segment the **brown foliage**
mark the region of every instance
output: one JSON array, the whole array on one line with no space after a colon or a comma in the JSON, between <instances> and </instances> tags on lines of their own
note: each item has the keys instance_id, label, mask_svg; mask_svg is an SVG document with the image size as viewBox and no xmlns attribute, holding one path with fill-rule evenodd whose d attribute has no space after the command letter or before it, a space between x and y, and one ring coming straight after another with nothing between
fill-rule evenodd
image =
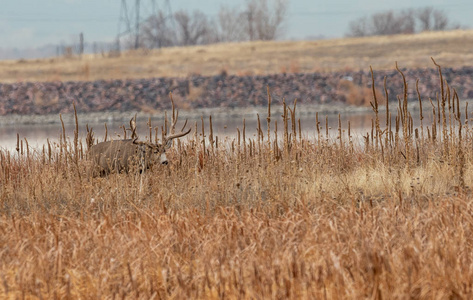
<instances>
[{"instance_id":1,"label":"brown foliage","mask_svg":"<svg viewBox=\"0 0 473 300\"><path fill-rule=\"evenodd\" d=\"M461 116L457 98L449 87L444 87L441 102L442 121L429 123L426 111L420 127L413 128L407 104L401 103L394 124L379 123L361 142L340 129L338 138L324 137L317 123L317 139L300 136L295 106L284 106L283 122L274 123L276 116L268 113L269 136L259 123L256 136L245 138L245 126L237 137L218 142L211 130L208 140L204 133L180 142L169 153L170 165L144 174L113 174L107 178L93 179L85 176L87 165L78 148L64 141L43 152L18 149L18 153L0 150L0 233L0 272L1 276L0 295L4 298L187 298L199 299L228 298L384 299L389 298L471 298L473 240L471 189L473 182L473 132ZM378 103L374 100L372 108L378 109Z\"/></svg>"},{"instance_id":2,"label":"brown foliage","mask_svg":"<svg viewBox=\"0 0 473 300\"><path fill-rule=\"evenodd\" d=\"M342 96L342 101L346 102L347 104L359 106L369 106L373 98L372 89L369 87L356 85L353 81L342 79L339 83L337 90ZM380 91L377 88L377 95L381 95Z\"/></svg>"}]
</instances>

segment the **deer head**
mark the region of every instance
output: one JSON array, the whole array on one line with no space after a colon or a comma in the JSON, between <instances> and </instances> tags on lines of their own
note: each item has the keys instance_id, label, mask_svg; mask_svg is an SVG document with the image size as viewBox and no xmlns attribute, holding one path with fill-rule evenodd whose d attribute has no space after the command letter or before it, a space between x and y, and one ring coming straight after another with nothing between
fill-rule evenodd
<instances>
[{"instance_id":1,"label":"deer head","mask_svg":"<svg viewBox=\"0 0 473 300\"><path fill-rule=\"evenodd\" d=\"M149 164L160 163L166 165L168 164L168 162L165 151L170 148L172 144L173 139L179 138L184 136L190 133L191 129L190 127L186 132L184 130L187 124L187 119L185 122L180 132L176 133L175 131L175 127L177 123L179 112L175 109L173 101L172 103L173 109L172 114L171 125L169 131L163 129L163 136L161 145L160 143L155 144L150 142L138 141L138 137L136 133L136 116L130 120L130 129L126 129L132 131L132 136L133 144L138 145L143 153L143 157L147 158ZM172 95L171 98L172 101Z\"/></svg>"}]
</instances>

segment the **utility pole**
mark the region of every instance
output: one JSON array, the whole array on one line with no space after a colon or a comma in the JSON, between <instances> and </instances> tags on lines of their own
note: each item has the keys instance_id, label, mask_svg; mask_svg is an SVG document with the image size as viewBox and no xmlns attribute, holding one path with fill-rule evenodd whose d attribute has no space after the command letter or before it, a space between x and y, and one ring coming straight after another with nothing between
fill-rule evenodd
<instances>
[{"instance_id":1,"label":"utility pole","mask_svg":"<svg viewBox=\"0 0 473 300\"><path fill-rule=\"evenodd\" d=\"M80 42L79 47L79 55L82 55L84 52L84 37L82 32L81 32L79 37L80 41L79 44Z\"/></svg>"},{"instance_id":2,"label":"utility pole","mask_svg":"<svg viewBox=\"0 0 473 300\"><path fill-rule=\"evenodd\" d=\"M253 23L254 25L253 18L253 13L254 12L250 11L248 13L248 23L249 35L250 41L252 41L254 40Z\"/></svg>"},{"instance_id":3,"label":"utility pole","mask_svg":"<svg viewBox=\"0 0 473 300\"><path fill-rule=\"evenodd\" d=\"M135 0L135 9L136 13L135 26L135 44L134 48L137 49L139 48L139 36L140 18L140 0Z\"/></svg>"}]
</instances>

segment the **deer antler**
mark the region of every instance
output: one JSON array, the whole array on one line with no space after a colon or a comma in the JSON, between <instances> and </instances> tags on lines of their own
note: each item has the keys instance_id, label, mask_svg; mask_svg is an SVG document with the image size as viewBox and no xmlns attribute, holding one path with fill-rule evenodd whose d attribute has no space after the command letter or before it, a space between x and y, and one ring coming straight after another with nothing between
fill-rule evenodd
<instances>
[{"instance_id":1,"label":"deer antler","mask_svg":"<svg viewBox=\"0 0 473 300\"><path fill-rule=\"evenodd\" d=\"M184 131L184 127L185 128L187 124L187 120L186 120L184 125L179 133L175 133L175 127L177 123L179 112L176 108L175 110L174 102L172 97L172 93L170 93L170 97L172 105L172 113L171 126L168 133L164 136L163 144L166 144L173 139L181 137L186 135L191 132L191 128L190 127L188 131Z\"/></svg>"},{"instance_id":2,"label":"deer antler","mask_svg":"<svg viewBox=\"0 0 473 300\"><path fill-rule=\"evenodd\" d=\"M136 116L138 115L134 114L136 115L132 118L131 119L129 123L131 128L125 129L131 131L131 138L135 140L133 141L137 140L138 136L136 132Z\"/></svg>"},{"instance_id":3,"label":"deer antler","mask_svg":"<svg viewBox=\"0 0 473 300\"><path fill-rule=\"evenodd\" d=\"M165 144L168 140L169 141L173 139L181 137L187 135L189 132L190 134L191 128L189 128L189 130L185 132L182 132L174 134L167 136L165 136Z\"/></svg>"},{"instance_id":4,"label":"deer antler","mask_svg":"<svg viewBox=\"0 0 473 300\"><path fill-rule=\"evenodd\" d=\"M175 131L175 127L177 122L178 116L178 110L175 115L173 111L172 120L171 124L172 123L171 127L169 131L170 135L165 135L164 140L164 144L173 139L181 137L190 133L191 129L190 127L189 130L185 132L184 133L184 129L187 124L187 120L186 120L184 125L179 133L174 133Z\"/></svg>"}]
</instances>

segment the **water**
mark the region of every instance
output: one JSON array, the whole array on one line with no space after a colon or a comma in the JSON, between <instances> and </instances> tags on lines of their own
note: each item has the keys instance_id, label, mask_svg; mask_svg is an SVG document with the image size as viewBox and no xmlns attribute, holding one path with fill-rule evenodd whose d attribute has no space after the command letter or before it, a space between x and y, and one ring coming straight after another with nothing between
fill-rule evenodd
<instances>
[{"instance_id":1,"label":"water","mask_svg":"<svg viewBox=\"0 0 473 300\"><path fill-rule=\"evenodd\" d=\"M1 148L12 151L17 147L17 134L24 144L26 140L31 148L40 149L47 144L47 139L51 142L58 142L63 130L61 124L33 125L0 125ZM257 114L253 116L233 116L226 118L216 118L212 120L213 135L221 141L236 137L239 129L242 138L244 123L245 118L245 130L246 138L252 138L256 136L257 130ZM350 122L351 134L353 138L357 139L371 131L374 115L371 111L363 113L348 113L340 115L343 137L348 139L348 122ZM322 136L325 137L326 131L326 117L328 124L330 138L338 137L339 114L319 114L320 131ZM315 113L303 115L300 119L302 137L314 140L317 136ZM118 139L124 137L122 125L128 126L127 122L115 122L107 122L108 138ZM104 123L88 123L93 129L95 138L100 141L104 140L105 132ZM144 141L149 135L149 127L146 119L137 121L138 134ZM194 136L196 125L198 136L202 135L202 119L190 119L188 123L192 130L189 136ZM277 120L278 132L282 134L283 121L280 114L273 114L271 121L271 134L274 135L275 124ZM66 137L73 141L75 125L65 125ZM86 132L85 123L81 122L79 117L79 138L85 141ZM206 137L210 135L209 117L204 117L204 129ZM266 117L261 117L260 121L263 132L267 135L267 122ZM152 120L152 127L164 125L162 120ZM381 129L385 128L384 114L380 114ZM183 117L175 129L180 130L183 124ZM430 124L428 120L424 119L424 124ZM155 136L154 128L151 135ZM160 130L157 137L161 137ZM418 126L418 121L413 125ZM395 123L393 119L393 128Z\"/></svg>"}]
</instances>

